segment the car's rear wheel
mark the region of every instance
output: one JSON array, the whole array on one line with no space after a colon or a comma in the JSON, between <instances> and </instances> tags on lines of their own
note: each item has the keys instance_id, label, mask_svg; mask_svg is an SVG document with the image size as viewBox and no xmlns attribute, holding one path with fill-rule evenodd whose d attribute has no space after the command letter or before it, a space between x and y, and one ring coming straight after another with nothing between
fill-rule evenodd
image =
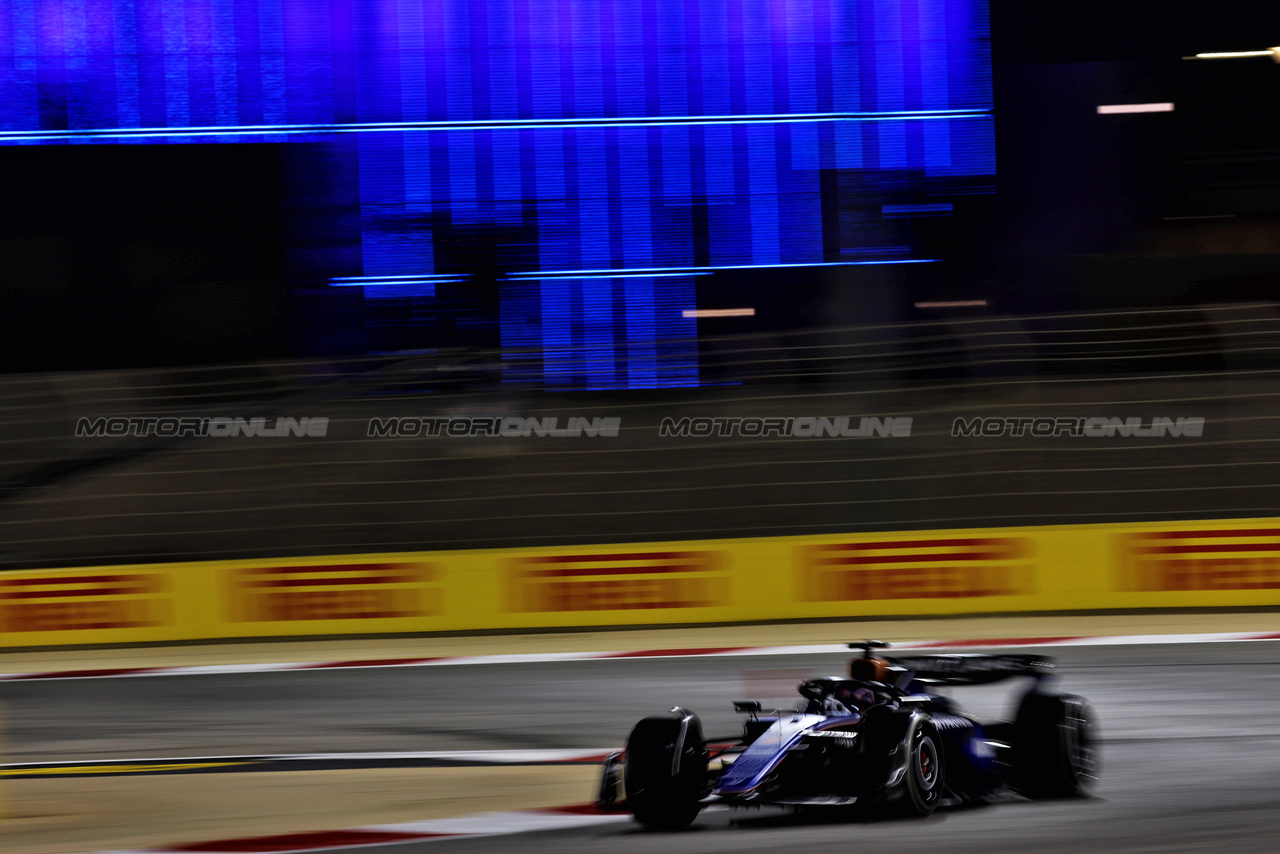
<instances>
[{"instance_id":1,"label":"car's rear wheel","mask_svg":"<svg viewBox=\"0 0 1280 854\"><path fill-rule=\"evenodd\" d=\"M637 822L650 830L678 830L689 827L702 809L700 801L705 792L707 780L707 751L699 719L691 713L677 709L665 715L645 718L634 727L628 739L624 769L624 784L627 802Z\"/></svg>"},{"instance_id":2,"label":"car's rear wheel","mask_svg":"<svg viewBox=\"0 0 1280 854\"><path fill-rule=\"evenodd\" d=\"M866 716L861 733L862 757L858 769L858 814L865 818L900 815L923 816L931 814L937 807L945 787L945 759L944 748L935 726L928 717L884 708L873 708Z\"/></svg>"},{"instance_id":3,"label":"car's rear wheel","mask_svg":"<svg viewBox=\"0 0 1280 854\"><path fill-rule=\"evenodd\" d=\"M941 798L944 784L944 753L935 725L926 719L916 718L909 728L905 745L907 752L907 767L902 784L903 789L901 806L907 814L925 816L934 812Z\"/></svg>"},{"instance_id":4,"label":"car's rear wheel","mask_svg":"<svg viewBox=\"0 0 1280 854\"><path fill-rule=\"evenodd\" d=\"M1039 799L1084 796L1096 782L1099 766L1096 726L1092 709L1084 698L1072 695L1056 695L1029 693L1020 703L1013 729L1012 771L1015 788L1028 797Z\"/></svg>"}]
</instances>

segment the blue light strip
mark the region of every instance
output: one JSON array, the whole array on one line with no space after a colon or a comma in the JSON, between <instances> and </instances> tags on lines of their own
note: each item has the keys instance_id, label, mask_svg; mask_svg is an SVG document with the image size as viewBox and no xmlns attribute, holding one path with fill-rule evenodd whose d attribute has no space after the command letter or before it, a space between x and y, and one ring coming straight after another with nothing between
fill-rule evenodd
<instances>
[{"instance_id":1,"label":"blue light strip","mask_svg":"<svg viewBox=\"0 0 1280 854\"><path fill-rule=\"evenodd\" d=\"M675 268L568 270L519 272L508 274L509 279L535 279L558 278L574 279L585 278L620 278L631 277L648 278L699 275L705 275L719 271L732 270L827 267L852 266L918 264L936 263L940 259L897 259L893 260L877 260L801 263L774 263L739 265L720 265L701 267Z\"/></svg>"},{"instance_id":2,"label":"blue light strip","mask_svg":"<svg viewBox=\"0 0 1280 854\"><path fill-rule=\"evenodd\" d=\"M460 274L450 275L437 275L426 274L422 275L382 276L338 277L330 279L329 285L337 287L369 287L399 285L450 283L464 281L469 277Z\"/></svg>"},{"instance_id":3,"label":"blue light strip","mask_svg":"<svg viewBox=\"0 0 1280 854\"><path fill-rule=\"evenodd\" d=\"M952 202L944 202L940 203L904 204L882 204L882 213L887 216L893 216L917 214L944 213L951 213L954 207Z\"/></svg>"},{"instance_id":4,"label":"blue light strip","mask_svg":"<svg viewBox=\"0 0 1280 854\"><path fill-rule=\"evenodd\" d=\"M869 122L943 120L989 117L991 110L939 110L935 111L899 111L864 113L835 113L701 116L650 116L631 118L536 119L483 121L255 125L229 126L201 126L9 131L0 132L0 142L24 142L78 139L141 139L150 138L291 135L312 135L383 132L471 131L641 127L823 123L828 122Z\"/></svg>"},{"instance_id":5,"label":"blue light strip","mask_svg":"<svg viewBox=\"0 0 1280 854\"><path fill-rule=\"evenodd\" d=\"M558 279L657 278L704 276L727 270L881 265L933 263L940 259L896 259L883 260L739 265L722 265L705 267L528 271L509 273L506 278L515 280ZM330 285L337 287L371 287L391 285L462 282L467 280L467 275L426 275L337 277L330 280Z\"/></svg>"},{"instance_id":6,"label":"blue light strip","mask_svg":"<svg viewBox=\"0 0 1280 854\"><path fill-rule=\"evenodd\" d=\"M566 279L654 278L670 278L712 275L718 268L691 268L686 271L654 273L651 269L641 268L639 269L629 269L569 271L560 271L552 273L544 273L535 271L512 273L507 278L518 280L533 280L545 278Z\"/></svg>"}]
</instances>

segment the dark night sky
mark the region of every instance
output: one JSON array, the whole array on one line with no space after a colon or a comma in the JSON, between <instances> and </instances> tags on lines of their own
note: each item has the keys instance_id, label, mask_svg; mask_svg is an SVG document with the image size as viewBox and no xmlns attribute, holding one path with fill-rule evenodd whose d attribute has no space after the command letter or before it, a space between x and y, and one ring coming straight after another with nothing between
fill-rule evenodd
<instances>
[{"instance_id":1,"label":"dark night sky","mask_svg":"<svg viewBox=\"0 0 1280 854\"><path fill-rule=\"evenodd\" d=\"M1003 292L1005 306L1025 311L1197 303L1205 300L1280 299L1280 151L1274 116L1280 106L1280 66L1265 58L1212 61L1182 59L1199 52L1264 49L1280 43L1280 4L1267 2L1163 0L1074 0L1068 4L994 0L992 10L999 194L993 217L983 223L986 274ZM1173 102L1173 113L1098 117L1098 104Z\"/></svg>"},{"instance_id":2,"label":"dark night sky","mask_svg":"<svg viewBox=\"0 0 1280 854\"><path fill-rule=\"evenodd\" d=\"M0 280L0 365L5 372L93 367L130 367L228 361L288 355L289 349L280 149L274 145L105 145L8 147L0 150L0 186L4 186L6 203L0 210L0 258L6 273Z\"/></svg>"},{"instance_id":3,"label":"dark night sky","mask_svg":"<svg viewBox=\"0 0 1280 854\"><path fill-rule=\"evenodd\" d=\"M997 64L1127 61L1136 60L1155 62L1200 52L1261 49L1280 43L1280 5L1266 0L1073 0L1059 3L1018 0L992 0L993 58Z\"/></svg>"},{"instance_id":4,"label":"dark night sky","mask_svg":"<svg viewBox=\"0 0 1280 854\"><path fill-rule=\"evenodd\" d=\"M1068 4L994 0L992 7L994 61L996 66L997 116L1006 131L1017 132L1022 115L999 97L1008 93L1014 100L1038 98L1044 107L1053 108L1055 99L1069 100L1072 92L1115 103L1168 101L1176 103L1175 116L1123 118L1109 125L1134 130L1144 124L1159 128L1159 140L1148 143L1154 152L1169 158L1172 173L1164 178L1168 214L1280 212L1280 144L1275 133L1280 102L1280 66L1265 58L1210 61L1181 59L1200 52L1265 49L1280 42L1280 4L1261 0L1157 0L1074 0ZM1234 199L1219 191L1204 211L1174 208L1206 202L1177 196L1204 190L1204 183L1216 183L1218 191L1238 190ZM1006 132L1004 155L1018 157L1025 140ZM1022 91L1020 77L1042 75L1039 92ZM1046 65L1063 66L1054 72L1031 67ZM1074 76L1065 68L1068 63L1078 66ZM1204 163L1205 158L1233 162Z\"/></svg>"}]
</instances>

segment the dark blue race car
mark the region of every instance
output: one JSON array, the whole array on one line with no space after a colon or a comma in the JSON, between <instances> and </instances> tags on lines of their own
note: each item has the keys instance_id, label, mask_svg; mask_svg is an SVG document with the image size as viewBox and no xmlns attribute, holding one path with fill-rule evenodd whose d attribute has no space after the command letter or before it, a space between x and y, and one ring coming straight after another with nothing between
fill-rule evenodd
<instances>
[{"instance_id":1,"label":"dark blue race car","mask_svg":"<svg viewBox=\"0 0 1280 854\"><path fill-rule=\"evenodd\" d=\"M1082 796L1096 780L1098 757L1091 706L1081 697L1046 691L1054 666L1051 659L1034 655L928 655L889 657L873 652L888 645L874 640L850 645L863 653L850 661L848 675L808 680L798 687L805 701L798 709L763 714L759 701L736 701L735 708L748 716L740 737L706 739L698 715L681 708L643 719L632 730L625 750L605 759L599 801L602 809L629 809L639 823L650 829L671 830L688 827L706 805L820 807L846 807L865 814L928 815L939 806L982 802L998 791L1012 790L1032 799ZM958 709L951 699L937 692L940 686L987 684L1027 676L1033 683L1019 701L1012 721L984 723Z\"/></svg>"}]
</instances>

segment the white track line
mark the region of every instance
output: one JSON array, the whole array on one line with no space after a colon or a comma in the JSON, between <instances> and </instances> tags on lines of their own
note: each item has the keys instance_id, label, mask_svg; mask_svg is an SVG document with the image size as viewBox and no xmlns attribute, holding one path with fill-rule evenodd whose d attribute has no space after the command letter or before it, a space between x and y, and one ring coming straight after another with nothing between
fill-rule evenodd
<instances>
[{"instance_id":1,"label":"white track line","mask_svg":"<svg viewBox=\"0 0 1280 854\"><path fill-rule=\"evenodd\" d=\"M593 749L537 749L515 750L348 752L342 753L187 756L145 757L0 763L0 773L14 769L58 768L70 766L101 766L156 765L217 762L330 762L404 760L436 760L480 763L497 765L582 762L601 759L619 747Z\"/></svg>"},{"instance_id":2,"label":"white track line","mask_svg":"<svg viewBox=\"0 0 1280 854\"><path fill-rule=\"evenodd\" d=\"M0 681L124 678L201 675L228 675L290 671L527 664L581 661L760 656L791 656L841 654L850 652L845 644L760 647L666 649L656 650L509 654L406 659L257 663L140 668L109 668L0 674ZM953 640L922 640L893 643L892 650L948 650L1019 647L1145 645L1194 644L1280 640L1280 633L1232 632L1228 633L1157 634L1141 635Z\"/></svg>"}]
</instances>

